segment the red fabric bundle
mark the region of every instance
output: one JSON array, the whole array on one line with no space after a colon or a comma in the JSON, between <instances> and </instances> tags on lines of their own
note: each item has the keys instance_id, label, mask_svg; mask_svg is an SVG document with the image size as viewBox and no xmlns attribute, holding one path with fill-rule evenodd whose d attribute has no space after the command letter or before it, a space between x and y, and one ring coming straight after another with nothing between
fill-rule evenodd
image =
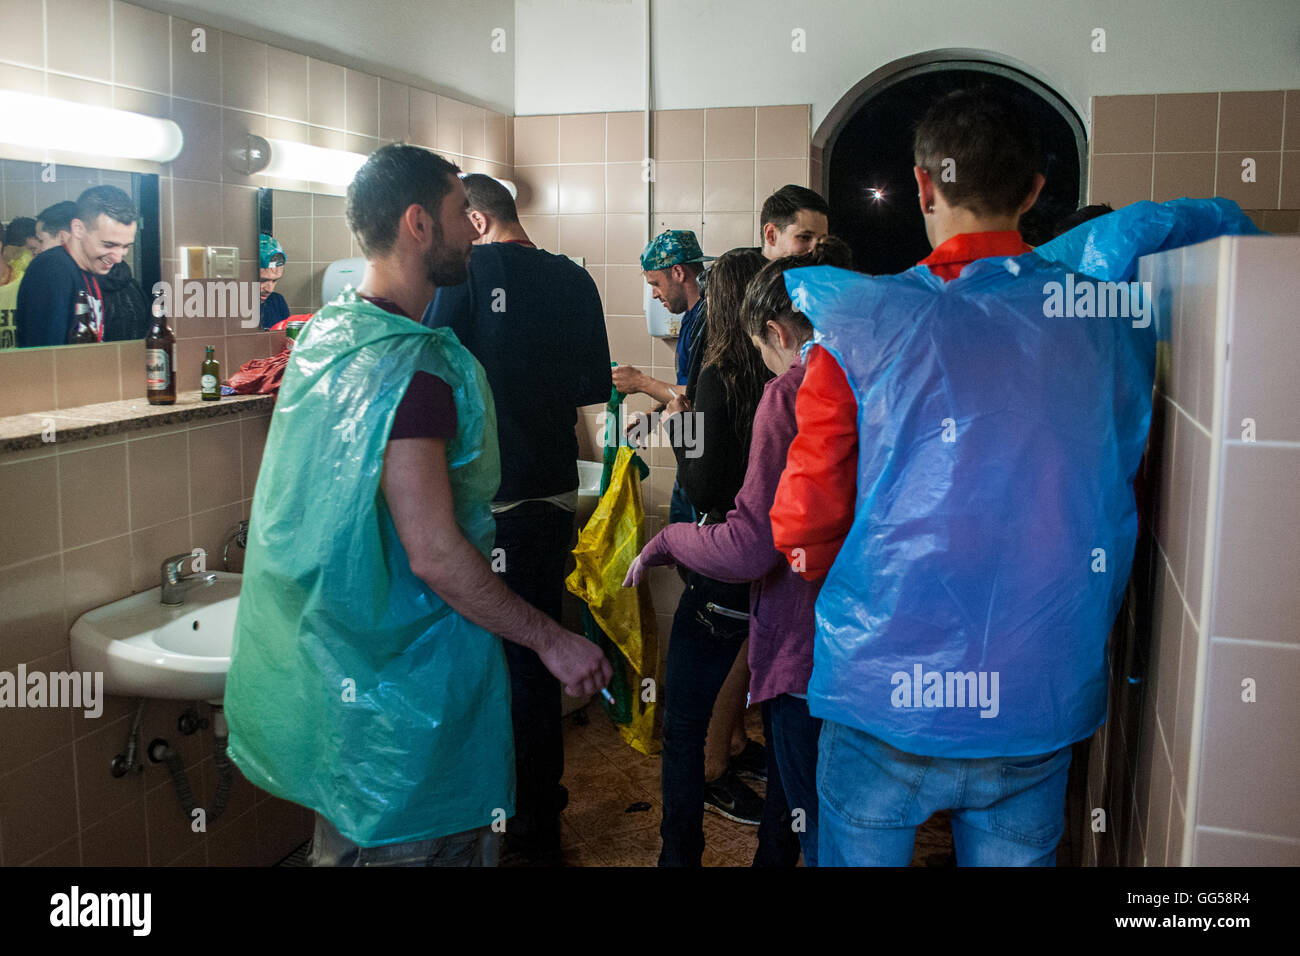
<instances>
[{"instance_id":1,"label":"red fabric bundle","mask_svg":"<svg viewBox=\"0 0 1300 956\"><path fill-rule=\"evenodd\" d=\"M278 355L250 360L231 376L226 384L237 394L277 394L286 366L292 342L288 342Z\"/></svg>"}]
</instances>

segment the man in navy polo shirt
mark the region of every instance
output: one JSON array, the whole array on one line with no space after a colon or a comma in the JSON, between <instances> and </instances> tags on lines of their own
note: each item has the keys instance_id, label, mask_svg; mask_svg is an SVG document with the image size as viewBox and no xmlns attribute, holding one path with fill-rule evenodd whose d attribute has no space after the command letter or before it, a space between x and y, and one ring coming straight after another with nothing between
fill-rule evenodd
<instances>
[{"instance_id":1,"label":"man in navy polo shirt","mask_svg":"<svg viewBox=\"0 0 1300 956\"><path fill-rule=\"evenodd\" d=\"M555 620L560 620L566 558L570 551L578 492L577 408L607 401L611 388L610 360L602 307L597 287L586 270L567 258L536 248L519 222L515 203L508 190L491 176L472 174L461 177L469 200L469 216L479 234L472 251L466 284L441 287L423 320L430 327L448 326L483 366L495 400L501 460L501 485L492 505L497 524L496 547L504 550L504 580L509 588ZM506 654L510 672L517 783L516 814L506 830L506 852L539 863L560 863L559 814L564 805L560 685L531 649L506 643Z\"/></svg>"}]
</instances>

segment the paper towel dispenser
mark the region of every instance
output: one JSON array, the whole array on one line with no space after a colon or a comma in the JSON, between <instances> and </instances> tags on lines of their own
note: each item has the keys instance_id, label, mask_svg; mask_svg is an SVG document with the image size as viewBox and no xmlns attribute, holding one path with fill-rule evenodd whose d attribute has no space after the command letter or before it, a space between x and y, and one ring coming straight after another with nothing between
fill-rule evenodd
<instances>
[{"instance_id":1,"label":"paper towel dispenser","mask_svg":"<svg viewBox=\"0 0 1300 956\"><path fill-rule=\"evenodd\" d=\"M648 283L643 283L643 300L648 332L651 336L664 337L673 337L680 334L681 316L672 313L659 301L653 297L652 290Z\"/></svg>"},{"instance_id":2,"label":"paper towel dispenser","mask_svg":"<svg viewBox=\"0 0 1300 956\"><path fill-rule=\"evenodd\" d=\"M336 260L328 265L322 278L321 297L322 304L330 303L346 286L358 287L365 272L366 259L360 257Z\"/></svg>"}]
</instances>

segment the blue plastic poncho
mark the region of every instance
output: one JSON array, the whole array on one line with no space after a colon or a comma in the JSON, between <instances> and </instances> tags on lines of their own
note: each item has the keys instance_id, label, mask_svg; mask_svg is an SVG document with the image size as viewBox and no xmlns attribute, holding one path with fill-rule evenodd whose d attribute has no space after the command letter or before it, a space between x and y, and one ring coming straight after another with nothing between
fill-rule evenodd
<instances>
[{"instance_id":1,"label":"blue plastic poncho","mask_svg":"<svg viewBox=\"0 0 1300 956\"><path fill-rule=\"evenodd\" d=\"M846 374L858 403L859 452L855 520L817 599L814 669L808 692L812 714L856 727L910 753L960 758L1044 753L1086 737L1103 721L1106 704L1106 642L1129 576L1138 525L1132 483L1143 452L1150 417L1155 345L1152 322L1047 315L1051 283L1066 283L1065 270L1028 255L977 261L948 283L921 266L897 276L872 278L826 266L788 271L788 290Z\"/></svg>"},{"instance_id":2,"label":"blue plastic poncho","mask_svg":"<svg viewBox=\"0 0 1300 956\"><path fill-rule=\"evenodd\" d=\"M1235 202L1221 198L1201 199L1182 198L1159 203L1140 201L1083 223L1049 242L1035 248L1034 252L1040 257L1096 279L1111 281L1128 281L1136 276L1139 257L1193 244L1223 235L1249 235L1261 232Z\"/></svg>"},{"instance_id":3,"label":"blue plastic poncho","mask_svg":"<svg viewBox=\"0 0 1300 956\"><path fill-rule=\"evenodd\" d=\"M457 433L447 449L456 520L462 532L486 557L496 534L489 504L500 482L494 406L482 369L448 329L432 330L361 300L349 289L313 317L290 355L267 440L251 513L247 557L225 699L232 758L249 780L274 794L319 811L347 838L363 846L427 839L475 828L513 814L514 768L507 671L500 640L457 614L413 574L380 488L383 454L397 407L415 370L436 374L452 388L457 411Z\"/></svg>"}]
</instances>

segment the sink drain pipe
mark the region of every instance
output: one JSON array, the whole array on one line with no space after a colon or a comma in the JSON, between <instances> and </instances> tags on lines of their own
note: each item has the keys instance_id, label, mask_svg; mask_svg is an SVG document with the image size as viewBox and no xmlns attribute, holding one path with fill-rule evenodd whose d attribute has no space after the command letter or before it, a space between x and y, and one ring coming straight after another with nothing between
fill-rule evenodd
<instances>
[{"instance_id":1,"label":"sink drain pipe","mask_svg":"<svg viewBox=\"0 0 1300 956\"><path fill-rule=\"evenodd\" d=\"M214 765L217 775L214 802L211 808L204 810L204 824L210 823L220 817L228 803L233 781L233 766L227 754L228 727L222 706L212 705L214 744ZM190 785L182 757L170 748L166 740L156 739L149 744L148 754L151 761L165 764L172 778L180 804L188 820L194 822L195 814L200 808Z\"/></svg>"}]
</instances>

